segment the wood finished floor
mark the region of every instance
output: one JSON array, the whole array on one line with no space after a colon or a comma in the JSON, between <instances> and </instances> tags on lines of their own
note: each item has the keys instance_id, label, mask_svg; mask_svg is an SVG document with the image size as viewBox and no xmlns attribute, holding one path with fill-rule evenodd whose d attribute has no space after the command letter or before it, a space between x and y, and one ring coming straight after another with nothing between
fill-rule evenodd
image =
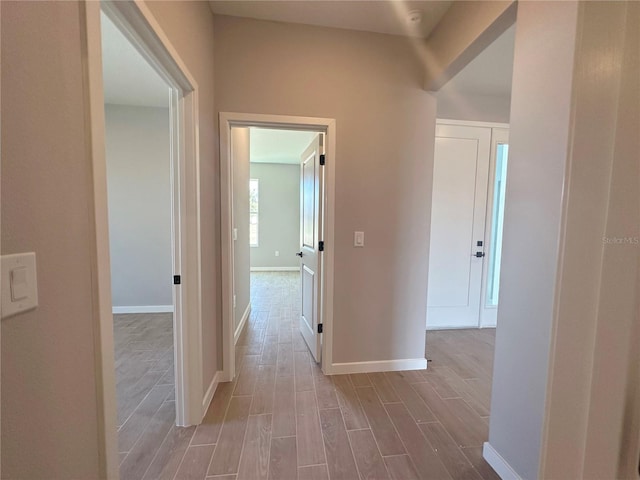
<instances>
[{"instance_id":1,"label":"wood finished floor","mask_svg":"<svg viewBox=\"0 0 640 480\"><path fill-rule=\"evenodd\" d=\"M146 457L156 454L148 439L161 420L175 422L175 413L173 339L173 314L169 313L160 314L122 314L114 315L114 342L116 373L116 387L118 438L118 446L121 464L124 468L123 472L133 471L138 472Z\"/></svg>"},{"instance_id":2,"label":"wood finished floor","mask_svg":"<svg viewBox=\"0 0 640 480\"><path fill-rule=\"evenodd\" d=\"M296 273L252 273L252 314L236 348L238 374L234 382L220 384L202 424L196 427L182 428L173 425L175 417L173 399L166 398L140 413L137 439L121 463L121 479L195 479L216 478L221 480L366 479L498 479L497 475L482 458L482 444L487 438L494 335L493 330L465 330L429 332L426 348L430 362L428 370L325 377L312 360L297 329L298 307L298 277ZM151 403L151 391L143 402ZM141 403L131 416L143 408Z\"/></svg>"}]
</instances>

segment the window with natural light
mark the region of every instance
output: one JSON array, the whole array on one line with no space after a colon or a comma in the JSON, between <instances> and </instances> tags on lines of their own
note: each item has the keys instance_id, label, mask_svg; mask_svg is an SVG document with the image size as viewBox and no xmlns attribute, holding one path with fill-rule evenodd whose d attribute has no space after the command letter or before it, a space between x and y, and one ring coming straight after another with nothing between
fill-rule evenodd
<instances>
[{"instance_id":1,"label":"window with natural light","mask_svg":"<svg viewBox=\"0 0 640 480\"><path fill-rule=\"evenodd\" d=\"M250 246L258 247L259 217L259 183L257 179L250 179L249 184L249 194L250 202L249 200L250 210L249 215L250 221L249 232Z\"/></svg>"},{"instance_id":2,"label":"window with natural light","mask_svg":"<svg viewBox=\"0 0 640 480\"><path fill-rule=\"evenodd\" d=\"M494 187L493 209L491 224L491 238L489 260L489 266L487 296L487 306L498 306L501 253L502 253L502 240L505 202L508 149L508 144L497 144L497 150Z\"/></svg>"}]
</instances>

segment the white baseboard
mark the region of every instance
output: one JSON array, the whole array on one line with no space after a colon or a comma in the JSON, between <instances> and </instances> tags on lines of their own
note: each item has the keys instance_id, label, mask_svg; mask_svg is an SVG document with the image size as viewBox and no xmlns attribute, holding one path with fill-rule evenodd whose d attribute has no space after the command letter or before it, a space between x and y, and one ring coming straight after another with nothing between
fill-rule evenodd
<instances>
[{"instance_id":1,"label":"white baseboard","mask_svg":"<svg viewBox=\"0 0 640 480\"><path fill-rule=\"evenodd\" d=\"M483 457L495 471L502 480L523 480L501 455L491 446L489 442L485 442L483 445Z\"/></svg>"},{"instance_id":2,"label":"white baseboard","mask_svg":"<svg viewBox=\"0 0 640 480\"><path fill-rule=\"evenodd\" d=\"M433 330L437 331L438 330L445 330L468 329L474 329L495 328L497 327L497 323L486 322L479 325L475 323L467 325L456 325L446 324L434 325L426 324L426 330L428 331Z\"/></svg>"},{"instance_id":3,"label":"white baseboard","mask_svg":"<svg viewBox=\"0 0 640 480\"><path fill-rule=\"evenodd\" d=\"M301 267L297 266L294 266L296 267L252 267L251 266L250 271L255 272L267 272L271 271L276 272L290 272L299 271Z\"/></svg>"},{"instance_id":4,"label":"white baseboard","mask_svg":"<svg viewBox=\"0 0 640 480\"><path fill-rule=\"evenodd\" d=\"M247 305L247 306L239 324L234 333L234 345L238 343L237 342L242 331L249 317L251 310L251 304Z\"/></svg>"},{"instance_id":5,"label":"white baseboard","mask_svg":"<svg viewBox=\"0 0 640 480\"><path fill-rule=\"evenodd\" d=\"M122 314L145 313L174 313L174 305L152 305L150 306L112 306L112 314Z\"/></svg>"},{"instance_id":6,"label":"white baseboard","mask_svg":"<svg viewBox=\"0 0 640 480\"><path fill-rule=\"evenodd\" d=\"M202 403L202 413L203 419L210 405L218 385L221 381L223 375L223 371L217 371L214 376L204 396Z\"/></svg>"},{"instance_id":7,"label":"white baseboard","mask_svg":"<svg viewBox=\"0 0 640 480\"><path fill-rule=\"evenodd\" d=\"M427 368L427 360L424 358L416 358L414 359L404 359L380 361L353 362L349 363L333 363L330 368L328 374L340 374L363 373L411 370L419 370Z\"/></svg>"},{"instance_id":8,"label":"white baseboard","mask_svg":"<svg viewBox=\"0 0 640 480\"><path fill-rule=\"evenodd\" d=\"M233 380L230 375L229 373L229 369L227 368L222 369L224 370L217 372L220 374L219 381L222 382L229 382Z\"/></svg>"},{"instance_id":9,"label":"white baseboard","mask_svg":"<svg viewBox=\"0 0 640 480\"><path fill-rule=\"evenodd\" d=\"M468 329L477 329L481 328L477 323L468 325L452 324L435 324L437 325L429 324L426 325L426 330L428 331L432 330L436 331L441 330L445 330Z\"/></svg>"}]
</instances>

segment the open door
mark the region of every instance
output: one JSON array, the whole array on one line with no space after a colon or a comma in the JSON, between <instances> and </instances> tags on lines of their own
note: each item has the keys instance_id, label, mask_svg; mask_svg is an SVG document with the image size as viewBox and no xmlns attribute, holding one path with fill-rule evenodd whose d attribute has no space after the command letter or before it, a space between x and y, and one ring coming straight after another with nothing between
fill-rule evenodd
<instances>
[{"instance_id":1,"label":"open door","mask_svg":"<svg viewBox=\"0 0 640 480\"><path fill-rule=\"evenodd\" d=\"M323 194L322 169L320 160L322 144L322 134L318 134L303 153L301 157L300 210L301 250L297 255L301 257L300 263L301 283L301 303L300 330L315 361L320 363L321 345L321 338L318 326L320 316L321 284L321 264L320 260L321 244L320 232Z\"/></svg>"}]
</instances>

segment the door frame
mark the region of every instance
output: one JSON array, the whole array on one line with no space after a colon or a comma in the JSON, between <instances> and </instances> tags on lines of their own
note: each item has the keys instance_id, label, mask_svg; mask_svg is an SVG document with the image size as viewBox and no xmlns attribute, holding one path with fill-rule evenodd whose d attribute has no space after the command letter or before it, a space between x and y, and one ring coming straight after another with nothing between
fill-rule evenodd
<instances>
[{"instance_id":1,"label":"door frame","mask_svg":"<svg viewBox=\"0 0 640 480\"><path fill-rule=\"evenodd\" d=\"M472 252L481 249L475 246L475 241L484 240L486 216L486 198L491 140L491 129L476 126L443 124L437 121L435 132L434 161L429 259L426 326L427 330L458 328L470 328L478 325L482 290L484 258L476 259ZM464 176L460 177L460 166L454 169L456 178L465 178L470 184L462 190L456 190L456 199L464 198L465 211L471 215L468 222L450 222L448 218L442 223L443 218L436 215L436 209L442 207L444 203L438 203L437 197L443 191L452 192L448 184L444 190L439 174L441 167L450 172L451 162L444 160L439 149L442 145L440 140L446 143L462 141L466 145L474 145L475 151L467 160L473 159L473 164L464 169ZM441 288L452 279L439 278L447 269L435 264L437 258L443 258L452 253L456 253L455 258L462 262L468 270L463 283L457 285L466 289L466 304L453 305L448 302L440 305L438 297L432 297L433 292ZM464 252L437 252L442 245L442 228L452 225L470 228L468 232L469 238L462 236L462 232L447 232L465 241Z\"/></svg>"},{"instance_id":2,"label":"door frame","mask_svg":"<svg viewBox=\"0 0 640 480\"><path fill-rule=\"evenodd\" d=\"M109 238L105 141L105 118L102 70L101 11L105 13L171 88L171 105L172 235L174 273L182 276L182 285L174 288L174 340L176 400L176 425L183 426L201 423L203 412L202 349L199 160L198 131L198 85L144 2L140 0L125 2L103 0L99 2L83 2L84 24L82 41L86 56L85 70L87 134L87 154L90 159L92 172L90 182L93 193L93 204L90 213L96 247L92 257L94 338L96 354L96 381L98 412L100 469L104 478L118 478L117 419Z\"/></svg>"},{"instance_id":3,"label":"door frame","mask_svg":"<svg viewBox=\"0 0 640 480\"><path fill-rule=\"evenodd\" d=\"M487 196L485 211L485 229L483 233L483 239L484 251L487 252L490 247L491 221L491 217L493 206L493 178L495 175L495 152L496 144L494 136L494 130L506 130L508 135L510 124L506 123L477 121L456 120L436 118L436 125L449 126L474 127L487 128L491 130ZM488 277L488 258L484 256L482 270L480 300L478 311L478 317L477 328L494 328L497 326L484 321L482 315L485 304L486 288ZM470 328L475 327L464 326L430 327L427 323L426 330L431 331L443 329Z\"/></svg>"},{"instance_id":4,"label":"door frame","mask_svg":"<svg viewBox=\"0 0 640 480\"><path fill-rule=\"evenodd\" d=\"M334 245L336 138L336 119L325 118L226 112L220 112L219 118L221 185L222 293L223 333L223 369L222 381L232 381L236 376L235 361L235 347L233 317L233 273L234 269L233 214L233 165L231 153L231 127L256 127L311 131L325 133L325 150L327 157L324 174L323 223L320 227L325 244L325 248L321 256L321 295L320 320L323 324L321 366L325 374L332 374L332 340L334 273Z\"/></svg>"},{"instance_id":5,"label":"door frame","mask_svg":"<svg viewBox=\"0 0 640 480\"><path fill-rule=\"evenodd\" d=\"M510 127L509 123L494 122L474 121L444 119L436 118L436 124L439 125L465 126L472 127L498 128L509 129Z\"/></svg>"}]
</instances>

